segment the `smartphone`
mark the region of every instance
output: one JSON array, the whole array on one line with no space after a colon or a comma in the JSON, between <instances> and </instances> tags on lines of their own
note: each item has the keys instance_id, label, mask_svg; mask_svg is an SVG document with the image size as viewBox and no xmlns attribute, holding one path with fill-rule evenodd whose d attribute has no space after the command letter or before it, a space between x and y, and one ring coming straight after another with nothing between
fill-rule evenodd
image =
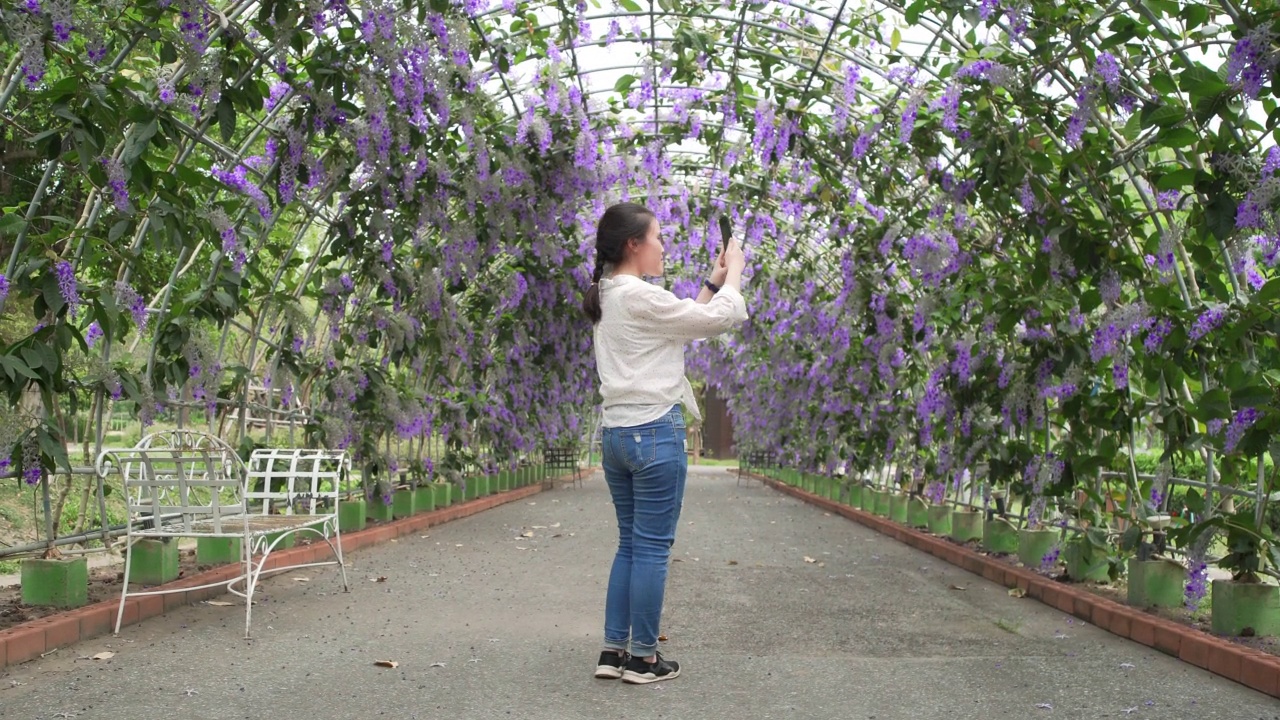
<instances>
[{"instance_id":1,"label":"smartphone","mask_svg":"<svg viewBox=\"0 0 1280 720\"><path fill-rule=\"evenodd\" d=\"M727 249L727 247L731 238L731 223L729 217L726 215L722 215L719 219L719 225L722 237L722 249Z\"/></svg>"}]
</instances>

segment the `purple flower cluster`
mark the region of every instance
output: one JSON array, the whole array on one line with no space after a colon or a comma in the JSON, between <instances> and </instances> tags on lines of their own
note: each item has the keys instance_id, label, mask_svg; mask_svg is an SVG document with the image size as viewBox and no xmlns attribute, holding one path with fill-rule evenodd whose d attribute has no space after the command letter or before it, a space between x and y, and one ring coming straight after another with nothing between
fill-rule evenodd
<instances>
[{"instance_id":1,"label":"purple flower cluster","mask_svg":"<svg viewBox=\"0 0 1280 720\"><path fill-rule=\"evenodd\" d=\"M1118 62L1114 55L1108 52L1103 52L1098 56L1095 67L1095 75L1106 85L1108 89L1113 91L1118 90L1121 77L1121 70Z\"/></svg>"},{"instance_id":2,"label":"purple flower cluster","mask_svg":"<svg viewBox=\"0 0 1280 720\"><path fill-rule=\"evenodd\" d=\"M1061 545L1055 544L1049 551L1042 556L1039 568L1042 573L1050 573L1058 564L1061 552Z\"/></svg>"},{"instance_id":3,"label":"purple flower cluster","mask_svg":"<svg viewBox=\"0 0 1280 720\"><path fill-rule=\"evenodd\" d=\"M107 174L108 183L114 207L121 212L129 212L131 208L129 197L127 180L125 178L123 165L117 157L102 157L101 162Z\"/></svg>"},{"instance_id":4,"label":"purple flower cluster","mask_svg":"<svg viewBox=\"0 0 1280 720\"><path fill-rule=\"evenodd\" d=\"M1156 200L1158 209L1168 211L1175 210L1182 194L1177 190L1169 190L1157 193Z\"/></svg>"},{"instance_id":5,"label":"purple flower cluster","mask_svg":"<svg viewBox=\"0 0 1280 720\"><path fill-rule=\"evenodd\" d=\"M1224 440L1224 450L1227 454L1234 452L1245 433L1258 419L1259 413L1255 408L1248 407L1240 409L1227 425Z\"/></svg>"},{"instance_id":6,"label":"purple flower cluster","mask_svg":"<svg viewBox=\"0 0 1280 720\"><path fill-rule=\"evenodd\" d=\"M86 331L85 338L85 342L89 348L93 348L98 340L102 338L104 334L98 322L96 321L90 323Z\"/></svg>"},{"instance_id":7,"label":"purple flower cluster","mask_svg":"<svg viewBox=\"0 0 1280 720\"><path fill-rule=\"evenodd\" d=\"M945 497L946 487L944 483L938 481L934 481L927 484L923 491L924 498L930 503L934 505L941 505L944 501Z\"/></svg>"},{"instance_id":8,"label":"purple flower cluster","mask_svg":"<svg viewBox=\"0 0 1280 720\"><path fill-rule=\"evenodd\" d=\"M899 124L899 139L901 143L906 144L910 143L918 113L919 108L923 102L924 96L920 93L915 93L910 96L902 113Z\"/></svg>"},{"instance_id":9,"label":"purple flower cluster","mask_svg":"<svg viewBox=\"0 0 1280 720\"><path fill-rule=\"evenodd\" d=\"M1149 353L1154 353L1158 351L1164 340L1173 329L1173 324L1171 320L1165 318L1161 318L1153 323L1146 336L1143 342L1145 350Z\"/></svg>"},{"instance_id":10,"label":"purple flower cluster","mask_svg":"<svg viewBox=\"0 0 1280 720\"><path fill-rule=\"evenodd\" d=\"M54 267L60 294L69 308L68 313L74 319L77 314L81 300L78 290L78 285L73 266L67 261L59 261Z\"/></svg>"},{"instance_id":11,"label":"purple flower cluster","mask_svg":"<svg viewBox=\"0 0 1280 720\"><path fill-rule=\"evenodd\" d=\"M115 298L118 305L127 308L140 334L145 332L148 320L147 302L128 284L120 280L115 286Z\"/></svg>"},{"instance_id":12,"label":"purple flower cluster","mask_svg":"<svg viewBox=\"0 0 1280 720\"><path fill-rule=\"evenodd\" d=\"M954 83L947 87L943 94L930 103L930 110L942 109L943 113L941 124L944 130L953 134L959 130L958 123L960 94L961 88L958 83Z\"/></svg>"},{"instance_id":13,"label":"purple flower cluster","mask_svg":"<svg viewBox=\"0 0 1280 720\"><path fill-rule=\"evenodd\" d=\"M1203 599L1208 593L1208 567L1205 556L1205 550L1203 546L1207 545L1203 536L1187 553L1187 579L1184 589L1185 606L1189 610L1195 611Z\"/></svg>"},{"instance_id":14,"label":"purple flower cluster","mask_svg":"<svg viewBox=\"0 0 1280 720\"><path fill-rule=\"evenodd\" d=\"M22 462L23 466L22 477L25 483L29 485L39 484L42 476L42 460L41 455L34 432L27 435L22 444L23 457Z\"/></svg>"},{"instance_id":15,"label":"purple flower cluster","mask_svg":"<svg viewBox=\"0 0 1280 720\"><path fill-rule=\"evenodd\" d=\"M226 170L216 167L211 170L211 175L232 190L247 196L254 201L261 217L265 220L271 218L272 214L270 203L266 195L258 185L247 177L249 169L245 164L239 164L230 170ZM251 160L247 157L246 163Z\"/></svg>"},{"instance_id":16,"label":"purple flower cluster","mask_svg":"<svg viewBox=\"0 0 1280 720\"><path fill-rule=\"evenodd\" d=\"M2 273L0 273L0 303L5 302L10 292L10 280Z\"/></svg>"},{"instance_id":17,"label":"purple flower cluster","mask_svg":"<svg viewBox=\"0 0 1280 720\"><path fill-rule=\"evenodd\" d=\"M1276 54L1272 47L1273 37L1268 25L1259 25L1238 41L1229 52L1226 73L1227 82L1241 89L1248 98L1257 99L1263 86L1267 83L1277 62Z\"/></svg>"},{"instance_id":18,"label":"purple flower cluster","mask_svg":"<svg viewBox=\"0 0 1280 720\"><path fill-rule=\"evenodd\" d=\"M1191 340L1196 341L1200 340L1221 325L1226 317L1226 312L1225 308L1219 307L1214 307L1206 310L1195 320L1191 329L1188 334Z\"/></svg>"}]
</instances>

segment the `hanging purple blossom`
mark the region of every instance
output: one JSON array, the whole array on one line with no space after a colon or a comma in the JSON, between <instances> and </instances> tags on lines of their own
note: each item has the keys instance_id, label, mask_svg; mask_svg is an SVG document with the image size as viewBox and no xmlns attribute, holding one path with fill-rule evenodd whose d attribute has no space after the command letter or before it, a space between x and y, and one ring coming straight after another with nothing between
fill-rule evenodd
<instances>
[{"instance_id":1,"label":"hanging purple blossom","mask_svg":"<svg viewBox=\"0 0 1280 720\"><path fill-rule=\"evenodd\" d=\"M22 444L23 460L23 470L22 475L24 482L28 485L36 485L40 483L42 476L42 460L41 455L34 432L27 435Z\"/></svg>"},{"instance_id":2,"label":"hanging purple blossom","mask_svg":"<svg viewBox=\"0 0 1280 720\"><path fill-rule=\"evenodd\" d=\"M1247 407L1238 411L1227 426L1224 438L1224 449L1226 453L1233 453L1245 433L1258 419L1259 413L1255 408Z\"/></svg>"},{"instance_id":3,"label":"hanging purple blossom","mask_svg":"<svg viewBox=\"0 0 1280 720\"><path fill-rule=\"evenodd\" d=\"M1108 89L1113 91L1118 90L1121 76L1121 69L1115 56L1108 52L1103 52L1098 57L1095 66L1095 73L1100 80L1106 85Z\"/></svg>"},{"instance_id":4,"label":"hanging purple blossom","mask_svg":"<svg viewBox=\"0 0 1280 720\"><path fill-rule=\"evenodd\" d=\"M74 269L69 261L59 261L55 266L55 273L57 277L59 291L69 309L68 313L74 319L78 312L78 308L81 301Z\"/></svg>"},{"instance_id":5,"label":"hanging purple blossom","mask_svg":"<svg viewBox=\"0 0 1280 720\"><path fill-rule=\"evenodd\" d=\"M98 322L94 320L88 327L86 331L85 338L86 343L89 348L93 348L98 340L102 338L104 334Z\"/></svg>"},{"instance_id":6,"label":"hanging purple blossom","mask_svg":"<svg viewBox=\"0 0 1280 720\"><path fill-rule=\"evenodd\" d=\"M107 173L108 185L115 208L121 212L129 212L131 208L129 197L127 181L124 174L124 168L119 158L113 157L103 157L100 161Z\"/></svg>"},{"instance_id":7,"label":"hanging purple blossom","mask_svg":"<svg viewBox=\"0 0 1280 720\"><path fill-rule=\"evenodd\" d=\"M1251 99L1257 99L1263 86L1269 81L1277 61L1276 53L1272 49L1273 37L1268 25L1260 25L1236 42L1228 56L1226 71L1227 82L1241 89L1245 96Z\"/></svg>"},{"instance_id":8,"label":"hanging purple blossom","mask_svg":"<svg viewBox=\"0 0 1280 720\"><path fill-rule=\"evenodd\" d=\"M10 293L10 281L4 274L0 273L0 303L4 303Z\"/></svg>"},{"instance_id":9,"label":"hanging purple blossom","mask_svg":"<svg viewBox=\"0 0 1280 720\"><path fill-rule=\"evenodd\" d=\"M1220 307L1214 307L1206 310L1196 319L1189 333L1190 340L1198 341L1212 331L1222 324L1226 317L1226 312L1224 308Z\"/></svg>"}]
</instances>

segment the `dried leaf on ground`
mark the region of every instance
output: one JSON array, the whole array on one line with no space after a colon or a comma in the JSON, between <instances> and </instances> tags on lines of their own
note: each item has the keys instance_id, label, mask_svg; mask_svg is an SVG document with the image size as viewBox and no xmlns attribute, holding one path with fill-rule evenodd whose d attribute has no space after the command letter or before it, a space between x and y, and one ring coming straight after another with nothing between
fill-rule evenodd
<instances>
[{"instance_id":1,"label":"dried leaf on ground","mask_svg":"<svg viewBox=\"0 0 1280 720\"><path fill-rule=\"evenodd\" d=\"M1049 703L1038 703L1034 706L1039 709L1043 709L1052 710L1053 706Z\"/></svg>"},{"instance_id":2,"label":"dried leaf on ground","mask_svg":"<svg viewBox=\"0 0 1280 720\"><path fill-rule=\"evenodd\" d=\"M397 661L387 660L378 660L374 662L375 667L376 666L388 668L397 668L399 663Z\"/></svg>"},{"instance_id":3,"label":"dried leaf on ground","mask_svg":"<svg viewBox=\"0 0 1280 720\"><path fill-rule=\"evenodd\" d=\"M1015 598L1021 598L1025 597L1026 593L1025 589L1019 588L1013 588L1008 591L1008 595Z\"/></svg>"},{"instance_id":4,"label":"dried leaf on ground","mask_svg":"<svg viewBox=\"0 0 1280 720\"><path fill-rule=\"evenodd\" d=\"M91 659L96 660L106 660L111 658L115 656L115 653L110 651L104 651L91 656Z\"/></svg>"},{"instance_id":5,"label":"dried leaf on ground","mask_svg":"<svg viewBox=\"0 0 1280 720\"><path fill-rule=\"evenodd\" d=\"M204 603L211 606L228 607L233 605L233 603L225 601L211 600Z\"/></svg>"},{"instance_id":6,"label":"dried leaf on ground","mask_svg":"<svg viewBox=\"0 0 1280 720\"><path fill-rule=\"evenodd\" d=\"M966 587L957 585L956 584L952 584L948 587L953 590L966 591L967 589Z\"/></svg>"},{"instance_id":7,"label":"dried leaf on ground","mask_svg":"<svg viewBox=\"0 0 1280 720\"><path fill-rule=\"evenodd\" d=\"M521 534L521 537L528 538L530 538L534 537L534 533L532 531L528 531Z\"/></svg>"},{"instance_id":8,"label":"dried leaf on ground","mask_svg":"<svg viewBox=\"0 0 1280 720\"><path fill-rule=\"evenodd\" d=\"M442 662L434 662L430 664L429 668L434 668L438 667L442 668L446 667L446 663Z\"/></svg>"},{"instance_id":9,"label":"dried leaf on ground","mask_svg":"<svg viewBox=\"0 0 1280 720\"><path fill-rule=\"evenodd\" d=\"M817 561L816 559L808 556L804 556L804 559L803 557L805 563L816 563Z\"/></svg>"},{"instance_id":10,"label":"dried leaf on ground","mask_svg":"<svg viewBox=\"0 0 1280 720\"><path fill-rule=\"evenodd\" d=\"M373 577L369 578L369 582L382 583L387 581L387 576L377 576L379 577Z\"/></svg>"},{"instance_id":11,"label":"dried leaf on ground","mask_svg":"<svg viewBox=\"0 0 1280 720\"><path fill-rule=\"evenodd\" d=\"M660 642L664 642L668 641L668 639L666 635L659 635L658 639Z\"/></svg>"},{"instance_id":12,"label":"dried leaf on ground","mask_svg":"<svg viewBox=\"0 0 1280 720\"><path fill-rule=\"evenodd\" d=\"M729 560L728 565L732 566L739 565L738 561L734 560Z\"/></svg>"},{"instance_id":13,"label":"dried leaf on ground","mask_svg":"<svg viewBox=\"0 0 1280 720\"><path fill-rule=\"evenodd\" d=\"M299 582L310 582L312 578L306 577L296 577L295 576L294 581Z\"/></svg>"}]
</instances>

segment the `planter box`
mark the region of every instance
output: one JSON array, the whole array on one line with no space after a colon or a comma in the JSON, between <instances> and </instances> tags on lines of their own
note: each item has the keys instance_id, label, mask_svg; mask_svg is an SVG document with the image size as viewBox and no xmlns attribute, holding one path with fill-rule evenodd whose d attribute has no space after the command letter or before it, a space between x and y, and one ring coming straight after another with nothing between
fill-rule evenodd
<instances>
[{"instance_id":1,"label":"planter box","mask_svg":"<svg viewBox=\"0 0 1280 720\"><path fill-rule=\"evenodd\" d=\"M907 523L910 527L917 528L928 528L928 506L924 499L919 497L913 497L908 501L907 512Z\"/></svg>"},{"instance_id":2,"label":"planter box","mask_svg":"<svg viewBox=\"0 0 1280 720\"><path fill-rule=\"evenodd\" d=\"M831 500L838 502L840 501L842 493L842 483L834 478L827 478L827 492L826 497Z\"/></svg>"},{"instance_id":3,"label":"planter box","mask_svg":"<svg viewBox=\"0 0 1280 720\"><path fill-rule=\"evenodd\" d=\"M1077 560L1074 554L1065 552L1063 554L1066 558L1066 566L1067 574L1074 582L1089 581L1104 583L1110 582L1109 563L1105 557L1099 561L1095 561L1092 566L1088 566L1081 560Z\"/></svg>"},{"instance_id":4,"label":"planter box","mask_svg":"<svg viewBox=\"0 0 1280 720\"><path fill-rule=\"evenodd\" d=\"M948 536L951 532L951 507L944 505L929 505L927 511L927 523L928 529L931 533L942 536Z\"/></svg>"},{"instance_id":5,"label":"planter box","mask_svg":"<svg viewBox=\"0 0 1280 720\"><path fill-rule=\"evenodd\" d=\"M434 506L437 508L443 508L449 506L452 502L452 485L445 483L432 483L429 487L431 488L434 498Z\"/></svg>"},{"instance_id":6,"label":"planter box","mask_svg":"<svg viewBox=\"0 0 1280 720\"><path fill-rule=\"evenodd\" d=\"M414 509L415 513L423 513L435 510L435 494L431 485L425 484L414 489Z\"/></svg>"},{"instance_id":7,"label":"planter box","mask_svg":"<svg viewBox=\"0 0 1280 720\"><path fill-rule=\"evenodd\" d=\"M367 508L365 499L344 499L339 501L338 510L339 530L343 533L352 532L364 529L367 523Z\"/></svg>"},{"instance_id":8,"label":"planter box","mask_svg":"<svg viewBox=\"0 0 1280 720\"><path fill-rule=\"evenodd\" d=\"M378 521L389 521L393 519L393 505L384 503L381 496L375 496L369 499L366 505L366 515L368 519Z\"/></svg>"},{"instance_id":9,"label":"planter box","mask_svg":"<svg viewBox=\"0 0 1280 720\"><path fill-rule=\"evenodd\" d=\"M1044 556L1048 554L1059 541L1059 532L1052 529L1043 529L1037 530L1023 529L1019 531L1018 559L1026 567L1037 570L1041 567Z\"/></svg>"},{"instance_id":10,"label":"planter box","mask_svg":"<svg viewBox=\"0 0 1280 720\"><path fill-rule=\"evenodd\" d=\"M846 499L846 504L855 508L862 508L863 487L858 483L849 484Z\"/></svg>"},{"instance_id":11,"label":"planter box","mask_svg":"<svg viewBox=\"0 0 1280 720\"><path fill-rule=\"evenodd\" d=\"M179 578L179 553L178 544L175 539L145 539L135 542L128 552L131 556L130 581L146 585L160 585Z\"/></svg>"},{"instance_id":12,"label":"planter box","mask_svg":"<svg viewBox=\"0 0 1280 720\"><path fill-rule=\"evenodd\" d=\"M1211 612L1212 631L1216 634L1241 636L1248 627L1255 636L1280 636L1280 586L1264 584L1243 583L1227 580L1213 580L1212 585Z\"/></svg>"},{"instance_id":13,"label":"planter box","mask_svg":"<svg viewBox=\"0 0 1280 720\"><path fill-rule=\"evenodd\" d=\"M394 519L399 519L412 516L415 512L414 507L414 491L409 489L400 489L393 492L392 509Z\"/></svg>"},{"instance_id":14,"label":"planter box","mask_svg":"<svg viewBox=\"0 0 1280 720\"><path fill-rule=\"evenodd\" d=\"M953 509L951 516L951 537L958 542L964 543L973 540L981 540L983 536L983 515L980 511L965 509Z\"/></svg>"},{"instance_id":15,"label":"planter box","mask_svg":"<svg viewBox=\"0 0 1280 720\"><path fill-rule=\"evenodd\" d=\"M1167 559L1141 561L1130 557L1127 568L1128 585L1127 590L1127 603L1137 608L1162 607L1169 608L1181 606L1184 602L1184 588L1188 572L1182 565Z\"/></svg>"},{"instance_id":16,"label":"planter box","mask_svg":"<svg viewBox=\"0 0 1280 720\"><path fill-rule=\"evenodd\" d=\"M984 522L983 529L982 545L985 550L992 553L1013 554L1017 553L1019 549L1019 531L1007 520L998 517Z\"/></svg>"},{"instance_id":17,"label":"planter box","mask_svg":"<svg viewBox=\"0 0 1280 720\"><path fill-rule=\"evenodd\" d=\"M76 558L28 559L21 562L21 594L23 603L28 605L70 608L85 606L88 601L88 579L87 560L84 556Z\"/></svg>"},{"instance_id":18,"label":"planter box","mask_svg":"<svg viewBox=\"0 0 1280 720\"><path fill-rule=\"evenodd\" d=\"M890 497L890 509L889 518L893 521L900 524L907 524L908 518L908 506L910 498L907 495L897 494Z\"/></svg>"},{"instance_id":19,"label":"planter box","mask_svg":"<svg viewBox=\"0 0 1280 720\"><path fill-rule=\"evenodd\" d=\"M196 556L198 565L222 565L242 562L241 551L242 539L235 538L203 537L197 539L197 549Z\"/></svg>"},{"instance_id":20,"label":"planter box","mask_svg":"<svg viewBox=\"0 0 1280 720\"><path fill-rule=\"evenodd\" d=\"M874 512L876 494L878 491L870 486L863 486L860 496L860 505L861 509L867 512Z\"/></svg>"},{"instance_id":21,"label":"planter box","mask_svg":"<svg viewBox=\"0 0 1280 720\"><path fill-rule=\"evenodd\" d=\"M891 493L886 490L878 490L874 492L874 507L873 512L877 515L885 518L889 517L890 511Z\"/></svg>"}]
</instances>

